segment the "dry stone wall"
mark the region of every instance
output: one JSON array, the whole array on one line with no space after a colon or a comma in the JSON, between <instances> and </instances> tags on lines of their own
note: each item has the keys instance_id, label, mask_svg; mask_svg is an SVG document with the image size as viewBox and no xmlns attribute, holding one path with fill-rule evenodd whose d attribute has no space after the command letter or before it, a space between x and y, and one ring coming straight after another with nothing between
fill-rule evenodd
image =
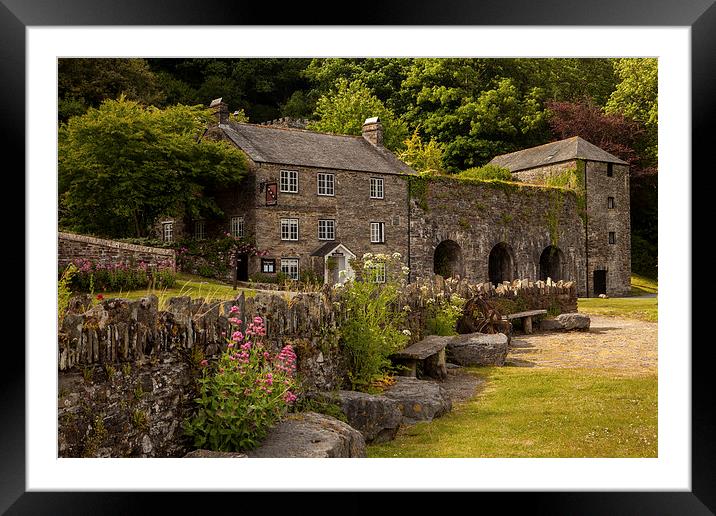
<instances>
[{"instance_id":1,"label":"dry stone wall","mask_svg":"<svg viewBox=\"0 0 716 516\"><path fill-rule=\"evenodd\" d=\"M60 232L58 239L58 266L61 270L77 259L87 259L99 263L133 262L137 263L141 261L150 266L156 266L176 270L176 258L174 250L137 245L82 235Z\"/></svg>"}]
</instances>

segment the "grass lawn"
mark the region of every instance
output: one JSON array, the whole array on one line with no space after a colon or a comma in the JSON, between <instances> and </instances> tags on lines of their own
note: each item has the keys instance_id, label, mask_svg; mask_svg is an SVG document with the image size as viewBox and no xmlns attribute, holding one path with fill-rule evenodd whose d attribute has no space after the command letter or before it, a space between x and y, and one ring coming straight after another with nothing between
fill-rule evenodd
<instances>
[{"instance_id":1,"label":"grass lawn","mask_svg":"<svg viewBox=\"0 0 716 516\"><path fill-rule=\"evenodd\" d=\"M639 296L649 294L658 294L658 285L657 280L649 278L635 274L632 274L631 279L631 292L633 296Z\"/></svg>"},{"instance_id":2,"label":"grass lawn","mask_svg":"<svg viewBox=\"0 0 716 516\"><path fill-rule=\"evenodd\" d=\"M631 298L610 298L606 299L596 298L578 298L578 311L583 312L588 314L623 317L637 319L652 322L658 322L658 302L656 297L652 298L639 299Z\"/></svg>"},{"instance_id":3,"label":"grass lawn","mask_svg":"<svg viewBox=\"0 0 716 516\"><path fill-rule=\"evenodd\" d=\"M429 423L422 423L402 429L397 440L368 447L368 457L407 458L437 457L446 458L481 457L657 457L657 375L625 377L604 370L566 369L540 369L517 367L480 367L468 371L485 379L485 389L471 400L455 407L452 412Z\"/></svg>"},{"instance_id":4,"label":"grass lawn","mask_svg":"<svg viewBox=\"0 0 716 516\"><path fill-rule=\"evenodd\" d=\"M658 322L658 297L648 298L610 298L606 299L598 298L578 298L578 311L597 315L614 316L632 318L652 322ZM646 294L658 294L658 286L657 281L637 275L633 275L631 281L633 296L642 296Z\"/></svg>"},{"instance_id":5,"label":"grass lawn","mask_svg":"<svg viewBox=\"0 0 716 516\"><path fill-rule=\"evenodd\" d=\"M152 294L158 295L160 303L160 309L164 301L170 297L187 296L194 298L202 297L208 299L230 300L236 298L243 290L248 297L256 293L253 290L237 288L235 291L232 286L216 280L194 275L183 273L178 273L176 284L172 289L160 289L156 290L148 289L143 289L131 291L109 292L96 292L96 294L100 293L106 298L117 297L129 299L137 299Z\"/></svg>"}]
</instances>

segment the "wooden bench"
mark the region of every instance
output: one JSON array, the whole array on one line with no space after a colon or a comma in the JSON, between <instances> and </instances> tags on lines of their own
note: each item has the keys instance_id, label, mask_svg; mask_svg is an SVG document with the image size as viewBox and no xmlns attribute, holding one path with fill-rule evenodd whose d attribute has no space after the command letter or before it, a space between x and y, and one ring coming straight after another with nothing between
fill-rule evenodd
<instances>
[{"instance_id":1,"label":"wooden bench","mask_svg":"<svg viewBox=\"0 0 716 516\"><path fill-rule=\"evenodd\" d=\"M547 310L541 309L538 310L534 310L516 313L507 315L502 317L503 320L524 319L523 324L523 329L525 334L532 334L532 317L539 315L547 314Z\"/></svg>"},{"instance_id":2,"label":"wooden bench","mask_svg":"<svg viewBox=\"0 0 716 516\"><path fill-rule=\"evenodd\" d=\"M398 363L407 367L407 371L400 372L404 376L417 377L417 362L423 362L423 371L426 375L439 379L443 379L447 377L445 349L447 344L451 337L437 336L429 336L424 339L406 348L391 355L391 359Z\"/></svg>"}]
</instances>

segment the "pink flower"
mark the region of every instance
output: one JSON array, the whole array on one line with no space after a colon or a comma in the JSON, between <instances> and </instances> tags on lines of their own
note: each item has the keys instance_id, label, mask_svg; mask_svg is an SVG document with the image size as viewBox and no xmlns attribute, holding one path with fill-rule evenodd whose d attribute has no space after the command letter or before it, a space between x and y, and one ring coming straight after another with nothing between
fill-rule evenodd
<instances>
[{"instance_id":1,"label":"pink flower","mask_svg":"<svg viewBox=\"0 0 716 516\"><path fill-rule=\"evenodd\" d=\"M235 331L232 335L232 340L236 341L240 341L243 340L244 336L240 331Z\"/></svg>"},{"instance_id":2,"label":"pink flower","mask_svg":"<svg viewBox=\"0 0 716 516\"><path fill-rule=\"evenodd\" d=\"M204 367L208 365L208 360L205 359L200 362L200 364L203 368Z\"/></svg>"},{"instance_id":3,"label":"pink flower","mask_svg":"<svg viewBox=\"0 0 716 516\"><path fill-rule=\"evenodd\" d=\"M232 306L230 310L230 313L237 313L239 312L239 308L236 306Z\"/></svg>"},{"instance_id":4,"label":"pink flower","mask_svg":"<svg viewBox=\"0 0 716 516\"><path fill-rule=\"evenodd\" d=\"M254 324L258 326L262 325L263 324L263 320L261 317L257 316L255 317L254 318Z\"/></svg>"}]
</instances>

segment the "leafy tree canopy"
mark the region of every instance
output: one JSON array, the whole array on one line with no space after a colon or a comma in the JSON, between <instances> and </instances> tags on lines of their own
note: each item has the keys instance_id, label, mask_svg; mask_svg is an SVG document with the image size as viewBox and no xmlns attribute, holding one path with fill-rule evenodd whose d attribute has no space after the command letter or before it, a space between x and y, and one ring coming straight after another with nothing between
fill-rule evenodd
<instances>
[{"instance_id":1,"label":"leafy tree canopy","mask_svg":"<svg viewBox=\"0 0 716 516\"><path fill-rule=\"evenodd\" d=\"M383 126L384 144L387 148L394 150L402 148L407 134L407 127L391 110L385 107L382 103L360 79L350 82L345 79L339 79L335 85L335 89L320 98L317 103L315 114L316 121L310 124L309 128L313 130L341 134L361 135L362 125L367 118L378 116Z\"/></svg>"},{"instance_id":2,"label":"leafy tree canopy","mask_svg":"<svg viewBox=\"0 0 716 516\"><path fill-rule=\"evenodd\" d=\"M213 188L237 185L246 173L247 164L240 151L226 142L200 139L211 117L207 110L179 105L163 109L145 106L121 96L119 100L106 100L97 108L90 108L85 115L72 117L59 131L59 169L60 225L65 228L86 233L117 237L133 234L138 237L145 236L158 217L182 211L192 217L222 213L209 193Z\"/></svg>"}]
</instances>

